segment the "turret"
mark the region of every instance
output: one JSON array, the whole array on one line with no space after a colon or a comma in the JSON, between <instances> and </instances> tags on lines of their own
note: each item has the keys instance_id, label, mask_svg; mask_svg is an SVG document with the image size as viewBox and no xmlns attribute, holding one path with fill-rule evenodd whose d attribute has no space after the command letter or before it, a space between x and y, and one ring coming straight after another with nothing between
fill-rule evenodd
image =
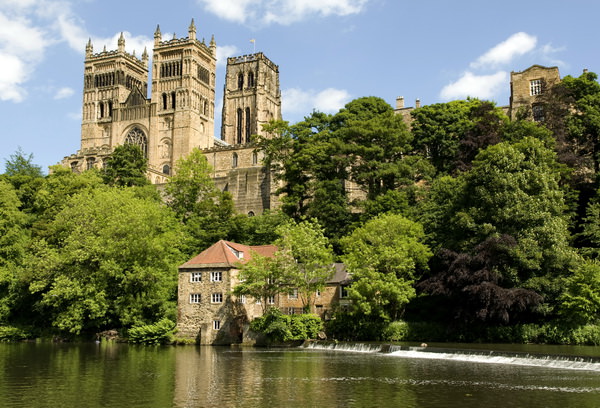
<instances>
[{"instance_id":1,"label":"turret","mask_svg":"<svg viewBox=\"0 0 600 408\"><path fill-rule=\"evenodd\" d=\"M196 40L196 27L194 21L194 20L192 17L191 23L188 30L188 38L191 40Z\"/></svg>"},{"instance_id":2,"label":"turret","mask_svg":"<svg viewBox=\"0 0 600 408\"><path fill-rule=\"evenodd\" d=\"M162 38L162 36L159 25L158 24L155 32L154 35L154 45L157 46L161 42Z\"/></svg>"},{"instance_id":3,"label":"turret","mask_svg":"<svg viewBox=\"0 0 600 408\"><path fill-rule=\"evenodd\" d=\"M147 67L149 60L149 56L147 52L147 48L145 46L142 56L142 61Z\"/></svg>"},{"instance_id":4,"label":"turret","mask_svg":"<svg viewBox=\"0 0 600 408\"><path fill-rule=\"evenodd\" d=\"M209 47L213 55L216 56L216 42L213 34L211 40Z\"/></svg>"},{"instance_id":5,"label":"turret","mask_svg":"<svg viewBox=\"0 0 600 408\"><path fill-rule=\"evenodd\" d=\"M118 51L121 53L125 52L125 41L124 36L122 31L121 34L118 40Z\"/></svg>"},{"instance_id":6,"label":"turret","mask_svg":"<svg viewBox=\"0 0 600 408\"><path fill-rule=\"evenodd\" d=\"M91 40L91 38L89 38L88 43L87 43L85 51L86 51L86 58L88 58L92 56L93 52L93 46Z\"/></svg>"}]
</instances>

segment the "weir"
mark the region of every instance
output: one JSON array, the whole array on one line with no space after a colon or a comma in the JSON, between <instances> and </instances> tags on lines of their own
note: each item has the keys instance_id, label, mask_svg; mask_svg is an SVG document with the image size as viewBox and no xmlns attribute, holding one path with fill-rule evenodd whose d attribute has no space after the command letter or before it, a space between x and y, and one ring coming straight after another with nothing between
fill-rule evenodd
<instances>
[{"instance_id":1,"label":"weir","mask_svg":"<svg viewBox=\"0 0 600 408\"><path fill-rule=\"evenodd\" d=\"M326 350L361 353L379 353L400 358L452 360L457 361L487 364L496 364L526 366L532 366L561 369L576 370L582 370L600 372L600 357L531 353L525 352L452 348L419 346L409 346L379 343L360 343L346 342L315 341L303 343L302 348L318 350Z\"/></svg>"}]
</instances>

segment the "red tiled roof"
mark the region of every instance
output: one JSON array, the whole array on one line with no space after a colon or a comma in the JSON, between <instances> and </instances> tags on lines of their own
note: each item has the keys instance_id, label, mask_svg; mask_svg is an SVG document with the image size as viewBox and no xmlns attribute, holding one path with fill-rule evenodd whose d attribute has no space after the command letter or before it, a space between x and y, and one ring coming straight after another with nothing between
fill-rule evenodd
<instances>
[{"instance_id":1,"label":"red tiled roof","mask_svg":"<svg viewBox=\"0 0 600 408\"><path fill-rule=\"evenodd\" d=\"M273 256L277 249L275 245L250 246L222 240L216 243L180 266L180 268L187 268L200 267L206 265L213 265L218 264L223 266L232 267L239 263L244 263L252 258L252 253L255 252L261 255L269 257ZM233 251L244 254L239 259Z\"/></svg>"}]
</instances>

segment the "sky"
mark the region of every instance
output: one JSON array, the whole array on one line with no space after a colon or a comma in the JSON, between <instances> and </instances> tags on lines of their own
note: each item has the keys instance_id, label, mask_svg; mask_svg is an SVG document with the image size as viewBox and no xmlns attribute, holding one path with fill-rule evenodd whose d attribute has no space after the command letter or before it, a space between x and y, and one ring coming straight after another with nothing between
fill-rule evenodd
<instances>
[{"instance_id":1,"label":"sky","mask_svg":"<svg viewBox=\"0 0 600 408\"><path fill-rule=\"evenodd\" d=\"M195 21L198 39L215 37L217 48L216 116L220 114L226 58L260 51L279 66L283 119L295 123L315 110L334 114L348 102L361 96L379 96L395 107L397 96L404 96L407 106L414 106L416 98L424 105L471 97L491 100L502 106L509 104L510 71L521 71L533 65L558 66L561 76L579 76L584 68L600 73L600 0L505 0L501 1L463 0L177 0L169 1L139 0L0 0L0 173L4 170L4 162L20 148L45 170L79 149L85 44L91 38L95 52L117 49L117 38L123 33L128 51L140 56L146 46L151 56L154 31L159 24L164 38L186 37L191 18ZM215 116L215 134L219 135L220 118Z\"/></svg>"}]
</instances>

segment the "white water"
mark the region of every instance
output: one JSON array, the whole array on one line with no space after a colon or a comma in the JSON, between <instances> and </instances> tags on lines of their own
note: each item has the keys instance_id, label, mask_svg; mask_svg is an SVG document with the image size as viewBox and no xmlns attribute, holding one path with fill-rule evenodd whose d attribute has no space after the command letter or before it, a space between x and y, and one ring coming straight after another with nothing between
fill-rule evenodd
<instances>
[{"instance_id":1,"label":"white water","mask_svg":"<svg viewBox=\"0 0 600 408\"><path fill-rule=\"evenodd\" d=\"M457 361L485 364L496 364L522 366L529 366L573 370L580 370L600 372L600 362L596 359L573 356L540 355L534 354L489 351L450 349L418 347L404 347L375 344L351 343L317 343L306 344L306 348L318 350L330 350L363 353L380 353L394 357L412 359L423 359Z\"/></svg>"}]
</instances>

